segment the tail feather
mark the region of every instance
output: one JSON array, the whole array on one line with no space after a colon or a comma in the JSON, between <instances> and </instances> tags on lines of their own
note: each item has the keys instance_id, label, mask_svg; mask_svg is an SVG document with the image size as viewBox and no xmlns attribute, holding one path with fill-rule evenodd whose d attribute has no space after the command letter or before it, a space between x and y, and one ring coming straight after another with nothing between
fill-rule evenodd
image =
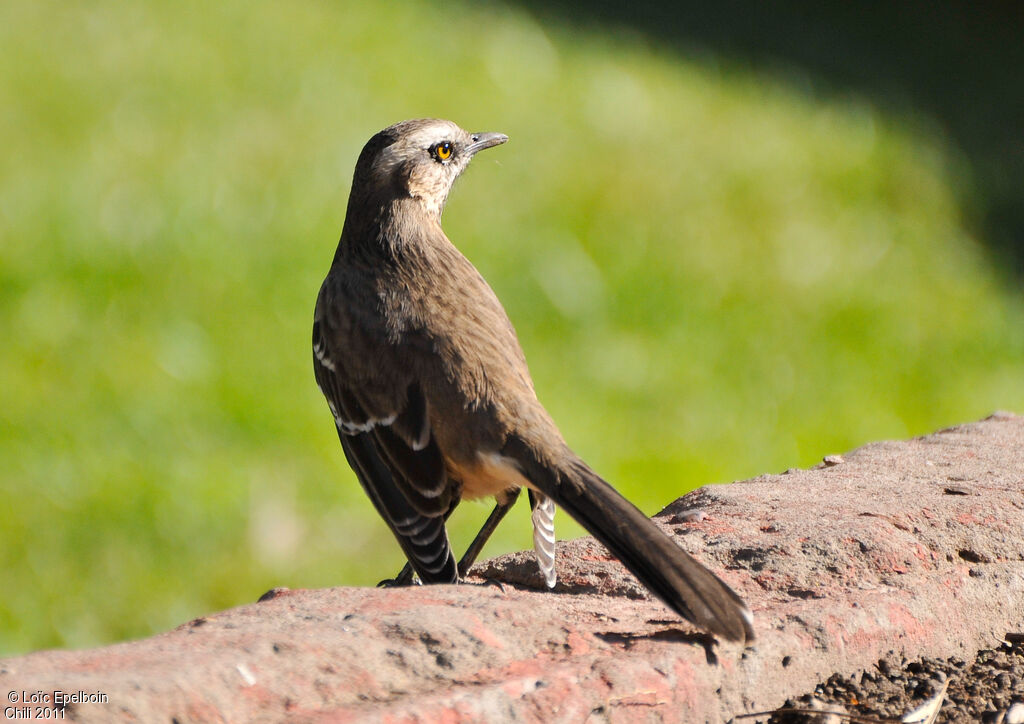
<instances>
[{"instance_id":1,"label":"tail feather","mask_svg":"<svg viewBox=\"0 0 1024 724\"><path fill-rule=\"evenodd\" d=\"M682 617L711 632L733 641L749 641L753 639L752 616L744 601L725 583L681 548L638 509L577 457L556 467L539 459L538 455L520 438L511 438L502 453L517 461L527 479L543 494L552 499L603 544L650 590Z\"/></svg>"},{"instance_id":2,"label":"tail feather","mask_svg":"<svg viewBox=\"0 0 1024 724\"><path fill-rule=\"evenodd\" d=\"M555 506L553 500L531 490L529 496L532 511L531 516L533 527L533 536L535 555L546 584L549 589L554 588L556 581L555 554L556 550L556 543L554 523Z\"/></svg>"}]
</instances>

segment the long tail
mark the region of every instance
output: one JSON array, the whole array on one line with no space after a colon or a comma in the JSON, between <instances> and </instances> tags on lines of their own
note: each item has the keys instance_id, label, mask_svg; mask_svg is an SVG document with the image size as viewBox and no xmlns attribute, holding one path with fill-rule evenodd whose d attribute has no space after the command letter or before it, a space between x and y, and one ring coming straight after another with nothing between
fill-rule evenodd
<instances>
[{"instance_id":1,"label":"long tail","mask_svg":"<svg viewBox=\"0 0 1024 724\"><path fill-rule=\"evenodd\" d=\"M753 639L752 616L744 601L725 583L676 544L636 507L574 455L554 463L542 460L532 448L520 438L512 437L506 445L503 454L517 461L527 479L542 493L552 499L603 544L651 591L682 617L711 632L733 641L749 641Z\"/></svg>"}]
</instances>

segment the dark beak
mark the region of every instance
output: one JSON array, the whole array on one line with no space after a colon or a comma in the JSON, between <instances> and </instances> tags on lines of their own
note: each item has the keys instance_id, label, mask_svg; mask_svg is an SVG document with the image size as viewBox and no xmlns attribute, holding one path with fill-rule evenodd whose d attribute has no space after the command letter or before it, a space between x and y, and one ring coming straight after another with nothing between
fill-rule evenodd
<instances>
[{"instance_id":1,"label":"dark beak","mask_svg":"<svg viewBox=\"0 0 1024 724\"><path fill-rule=\"evenodd\" d=\"M505 143L508 139L507 135L500 133L491 133L474 133L471 135L472 143L466 147L466 152L471 156L482 150Z\"/></svg>"}]
</instances>

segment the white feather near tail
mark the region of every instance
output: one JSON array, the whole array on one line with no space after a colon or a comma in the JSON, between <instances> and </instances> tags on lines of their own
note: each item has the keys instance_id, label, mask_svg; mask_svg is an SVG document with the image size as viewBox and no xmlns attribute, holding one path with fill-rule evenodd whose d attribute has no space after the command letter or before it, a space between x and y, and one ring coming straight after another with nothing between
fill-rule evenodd
<instances>
[{"instance_id":1,"label":"white feather near tail","mask_svg":"<svg viewBox=\"0 0 1024 724\"><path fill-rule=\"evenodd\" d=\"M555 537L554 524L555 506L552 500L537 493L534 493L540 500L532 512L533 534L534 549L540 570L544 577L546 585L549 589L554 588L556 581L555 556Z\"/></svg>"}]
</instances>

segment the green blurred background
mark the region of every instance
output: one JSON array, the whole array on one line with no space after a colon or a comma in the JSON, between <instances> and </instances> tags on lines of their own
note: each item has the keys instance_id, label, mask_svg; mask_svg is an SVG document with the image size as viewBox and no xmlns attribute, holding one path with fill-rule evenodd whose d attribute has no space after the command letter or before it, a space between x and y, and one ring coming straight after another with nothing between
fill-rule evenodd
<instances>
[{"instance_id":1,"label":"green blurred background","mask_svg":"<svg viewBox=\"0 0 1024 724\"><path fill-rule=\"evenodd\" d=\"M447 116L469 129L507 132L511 143L480 156L448 202L446 231L496 288L518 330L542 398L576 450L649 513L696 486L809 464L867 441L916 435L1002 409L1024 410L1024 309L1020 292L1024 151L1020 138L1019 12L965 22L946 5L911 13L810 18L795 4L729 3L710 17L684 3L667 14L657 3L595 4L586 18L559 4L251 2L58 2L11 0L0 5L0 458L0 546L5 586L0 602L0 655L53 646L86 646L149 634L215 610L252 601L272 586L368 585L399 570L402 556L346 468L327 408L313 381L309 336L313 303L340 231L354 160L370 134L404 117ZM500 530L487 555L531 545L526 505ZM457 549L463 547L489 507L466 503L451 526ZM563 536L580 534L561 517Z\"/></svg>"}]
</instances>

